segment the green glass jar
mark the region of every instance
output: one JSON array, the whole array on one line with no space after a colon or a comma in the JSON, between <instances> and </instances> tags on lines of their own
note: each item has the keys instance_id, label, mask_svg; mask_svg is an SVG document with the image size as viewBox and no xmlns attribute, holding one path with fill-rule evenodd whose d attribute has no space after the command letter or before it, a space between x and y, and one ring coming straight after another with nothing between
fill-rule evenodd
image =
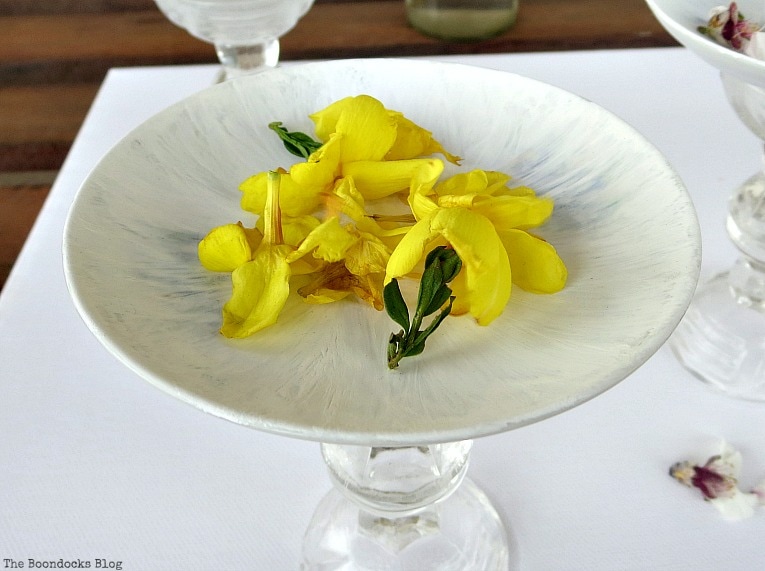
<instances>
[{"instance_id":1,"label":"green glass jar","mask_svg":"<svg viewBox=\"0 0 765 571\"><path fill-rule=\"evenodd\" d=\"M518 8L518 0L405 0L407 17L411 26L426 35L446 40L457 41L474 41L489 38L500 34L515 24Z\"/></svg>"}]
</instances>

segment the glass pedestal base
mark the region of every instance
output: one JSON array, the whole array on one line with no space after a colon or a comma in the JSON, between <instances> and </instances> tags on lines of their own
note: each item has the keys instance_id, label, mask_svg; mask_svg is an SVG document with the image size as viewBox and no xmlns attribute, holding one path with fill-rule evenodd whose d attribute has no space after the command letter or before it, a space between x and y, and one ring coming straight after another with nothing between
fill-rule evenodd
<instances>
[{"instance_id":1,"label":"glass pedestal base","mask_svg":"<svg viewBox=\"0 0 765 571\"><path fill-rule=\"evenodd\" d=\"M414 514L390 519L364 511L334 488L319 504L305 536L301 571L335 570L352 571L459 571L508 570L510 563L507 535L501 520L482 491L467 479L449 497Z\"/></svg>"},{"instance_id":2,"label":"glass pedestal base","mask_svg":"<svg viewBox=\"0 0 765 571\"><path fill-rule=\"evenodd\" d=\"M749 299L739 297L731 284L731 274L725 272L700 287L685 317L671 338L670 345L680 362L697 377L730 396L752 400L765 401L765 308Z\"/></svg>"}]
</instances>

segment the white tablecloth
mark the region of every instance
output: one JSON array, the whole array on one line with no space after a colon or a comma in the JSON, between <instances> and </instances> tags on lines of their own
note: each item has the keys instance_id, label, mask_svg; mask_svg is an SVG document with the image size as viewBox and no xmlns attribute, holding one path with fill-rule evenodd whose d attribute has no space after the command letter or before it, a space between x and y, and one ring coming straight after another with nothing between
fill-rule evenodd
<instances>
[{"instance_id":1,"label":"white tablecloth","mask_svg":"<svg viewBox=\"0 0 765 571\"><path fill-rule=\"evenodd\" d=\"M330 486L316 444L255 432L207 415L155 389L118 363L84 327L69 298L62 273L61 244L64 218L80 183L109 147L139 123L171 103L211 84L218 71L213 65L192 67L117 69L110 71L0 299L0 570L22 563L59 560L129 570L288 570L297 568L303 532L315 507ZM681 486L667 475L669 465L681 459L705 460L722 437L743 452L742 488L765 478L765 405L729 399L710 390L683 370L665 346L642 368L609 392L575 409L535 425L475 442L469 476L489 494L510 530L515 562L523 570L751 570L765 568L765 508L749 520L729 523L694 490ZM724 97L717 72L681 48L672 49L495 55L440 58L507 70L546 81L595 101L632 124L664 153L685 181L698 208L704 247L702 279L727 268L737 255L724 233L725 204L730 190L761 166L760 145L738 120Z\"/></svg>"}]
</instances>

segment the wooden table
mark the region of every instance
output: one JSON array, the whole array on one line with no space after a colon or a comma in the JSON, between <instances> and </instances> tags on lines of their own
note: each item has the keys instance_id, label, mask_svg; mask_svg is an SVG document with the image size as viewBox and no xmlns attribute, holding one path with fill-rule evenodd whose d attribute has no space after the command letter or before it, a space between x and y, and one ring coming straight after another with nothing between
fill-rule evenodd
<instances>
[{"instance_id":1,"label":"wooden table","mask_svg":"<svg viewBox=\"0 0 765 571\"><path fill-rule=\"evenodd\" d=\"M166 20L150 0L0 0L0 193L0 285L1 289L107 70L112 67L215 62L212 46L195 39ZM678 44L665 32L641 0L521 0L517 26L499 37L476 43L449 43L425 37L407 25L403 0L318 0L311 10L281 42L283 60L447 54L602 49L673 46Z\"/></svg>"}]
</instances>

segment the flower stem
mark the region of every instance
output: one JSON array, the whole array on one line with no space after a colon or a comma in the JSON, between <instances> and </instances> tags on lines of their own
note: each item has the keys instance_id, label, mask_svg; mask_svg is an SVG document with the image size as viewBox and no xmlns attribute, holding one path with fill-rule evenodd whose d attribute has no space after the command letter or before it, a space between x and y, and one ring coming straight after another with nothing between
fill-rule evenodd
<instances>
[{"instance_id":1,"label":"flower stem","mask_svg":"<svg viewBox=\"0 0 765 571\"><path fill-rule=\"evenodd\" d=\"M269 171L267 181L267 191L264 212L264 241L269 244L276 245L280 245L284 243L279 202L280 198L280 189L281 175L275 171Z\"/></svg>"},{"instance_id":2,"label":"flower stem","mask_svg":"<svg viewBox=\"0 0 765 571\"><path fill-rule=\"evenodd\" d=\"M402 358L422 353L427 339L450 313L454 299L452 291L446 284L455 278L461 268L461 260L453 249L441 245L428 254L418 293L417 305L410 323L409 312L396 279L391 280L385 287L383 292L386 310L390 317L403 328L399 333L391 333L387 349L388 368L393 369L397 368ZM424 318L435 313L441 311L424 330L420 330Z\"/></svg>"}]
</instances>

